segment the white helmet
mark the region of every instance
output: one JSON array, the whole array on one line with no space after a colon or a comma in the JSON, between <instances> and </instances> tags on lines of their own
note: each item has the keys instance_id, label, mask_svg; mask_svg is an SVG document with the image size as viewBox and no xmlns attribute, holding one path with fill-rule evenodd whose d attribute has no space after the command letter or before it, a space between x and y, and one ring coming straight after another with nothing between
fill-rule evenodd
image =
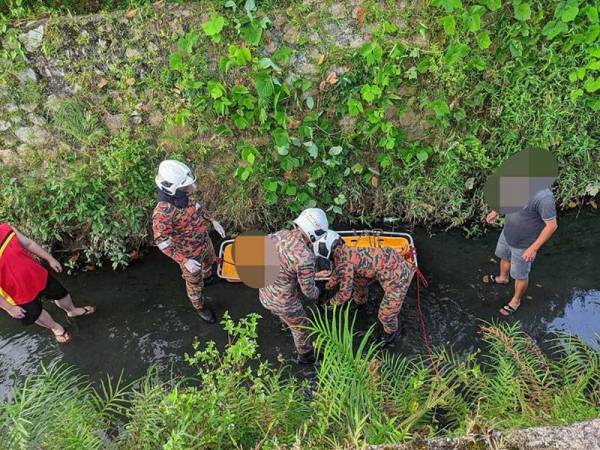
<instances>
[{"instance_id":1,"label":"white helmet","mask_svg":"<svg viewBox=\"0 0 600 450\"><path fill-rule=\"evenodd\" d=\"M155 179L155 182L158 188L167 194L173 196L178 189L193 185L196 181L194 174L188 166L176 160L165 160L160 163L158 171L158 174Z\"/></svg>"},{"instance_id":2,"label":"white helmet","mask_svg":"<svg viewBox=\"0 0 600 450\"><path fill-rule=\"evenodd\" d=\"M299 216L293 222L310 238L311 242L315 242L326 234L328 229L328 222L326 214L322 209L316 208L308 208L301 212Z\"/></svg>"},{"instance_id":3,"label":"white helmet","mask_svg":"<svg viewBox=\"0 0 600 450\"><path fill-rule=\"evenodd\" d=\"M326 259L330 258L333 251L337 246L343 243L340 235L336 232L330 229L325 236L321 238L317 241L313 243L313 246L315 255L319 256Z\"/></svg>"}]
</instances>

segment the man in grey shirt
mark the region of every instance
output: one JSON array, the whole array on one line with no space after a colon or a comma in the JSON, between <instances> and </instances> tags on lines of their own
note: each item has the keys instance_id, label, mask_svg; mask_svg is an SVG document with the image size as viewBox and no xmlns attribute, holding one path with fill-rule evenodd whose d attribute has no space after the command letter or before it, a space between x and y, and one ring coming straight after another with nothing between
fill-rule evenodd
<instances>
[{"instance_id":1,"label":"man in grey shirt","mask_svg":"<svg viewBox=\"0 0 600 450\"><path fill-rule=\"evenodd\" d=\"M500 309L500 313L505 316L513 314L519 307L523 296L528 286L528 279L532 264L539 250L550 238L558 227L556 216L555 199L549 188L544 188L534 193L529 199L524 207L507 212L504 227L500 235L495 252L496 256L500 258L500 275L486 275L483 279L484 283L508 284L510 280L509 275L515 280L514 294L510 301ZM488 224L495 223L499 215L497 211L493 210L485 217Z\"/></svg>"}]
</instances>

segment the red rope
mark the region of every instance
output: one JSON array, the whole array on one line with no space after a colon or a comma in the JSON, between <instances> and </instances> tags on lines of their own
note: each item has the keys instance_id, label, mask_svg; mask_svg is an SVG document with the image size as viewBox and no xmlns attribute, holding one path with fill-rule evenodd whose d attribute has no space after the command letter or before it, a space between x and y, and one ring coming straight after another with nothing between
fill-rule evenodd
<instances>
[{"instance_id":1,"label":"red rope","mask_svg":"<svg viewBox=\"0 0 600 450\"><path fill-rule=\"evenodd\" d=\"M421 324L422 336L425 348L433 367L434 371L439 378L440 375L439 370L433 356L426 328L426 325L421 303L420 288L422 283L425 288L429 287L428 281L419 268L415 266L415 273L417 280L417 285L416 300L418 313ZM416 249L412 246L407 253L406 251L405 258L408 260L412 259L413 263L414 263L416 255Z\"/></svg>"}]
</instances>

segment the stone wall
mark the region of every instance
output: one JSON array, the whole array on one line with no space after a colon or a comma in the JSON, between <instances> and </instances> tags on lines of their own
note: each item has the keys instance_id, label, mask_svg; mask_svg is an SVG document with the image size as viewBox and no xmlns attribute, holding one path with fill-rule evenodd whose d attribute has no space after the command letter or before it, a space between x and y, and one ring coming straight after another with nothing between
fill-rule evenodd
<instances>
[{"instance_id":1,"label":"stone wall","mask_svg":"<svg viewBox=\"0 0 600 450\"><path fill-rule=\"evenodd\" d=\"M98 116L107 132L113 134L124 128L146 126L158 136L163 130L165 117L177 110L177 92L170 92L171 98L165 98L153 86L168 63L168 57L178 38L210 18L210 14L202 3L171 5L160 2L151 7L136 10L86 16L51 18L23 25L19 35L26 57L26 64L7 69L6 84L0 88L0 157L4 163L14 163L30 149L47 150L73 145L54 127L53 116L57 104L63 99L75 97L83 99L91 113ZM355 8L359 1L350 1L346 6L335 3L329 6L323 2L304 1L311 12L300 21L284 10L272 17L271 28L265 33L259 53L267 57L283 45L295 48L287 78L301 76L315 81L317 87L323 77L333 71L340 76L347 68L322 60L323 55L330 55L333 49L344 52L355 50L370 39L372 26L358 26ZM218 73L218 55L213 55L208 44L205 49L208 71ZM312 28L309 33L299 27L301 22ZM305 95L318 95L318 90Z\"/></svg>"},{"instance_id":2,"label":"stone wall","mask_svg":"<svg viewBox=\"0 0 600 450\"><path fill-rule=\"evenodd\" d=\"M492 433L488 436L475 436L452 438L441 438L393 446L370 446L368 450L465 450L488 449L535 450L600 450L600 419L582 422L567 426L541 427Z\"/></svg>"}]
</instances>

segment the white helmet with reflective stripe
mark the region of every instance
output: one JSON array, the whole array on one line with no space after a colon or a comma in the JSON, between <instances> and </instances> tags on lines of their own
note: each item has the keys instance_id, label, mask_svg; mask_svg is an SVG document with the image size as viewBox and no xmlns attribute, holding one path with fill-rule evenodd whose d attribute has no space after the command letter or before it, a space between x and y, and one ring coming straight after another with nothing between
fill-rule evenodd
<instances>
[{"instance_id":1,"label":"white helmet with reflective stripe","mask_svg":"<svg viewBox=\"0 0 600 450\"><path fill-rule=\"evenodd\" d=\"M337 246L343 243L340 235L336 232L330 229L325 236L321 238L317 241L313 243L313 246L315 255L319 256L326 259L330 258L333 251Z\"/></svg>"},{"instance_id":2,"label":"white helmet with reflective stripe","mask_svg":"<svg viewBox=\"0 0 600 450\"><path fill-rule=\"evenodd\" d=\"M155 182L158 188L167 194L173 196L177 190L195 184L196 179L190 168L185 164L175 160L165 160L160 163L158 171L158 174L155 179Z\"/></svg>"},{"instance_id":3,"label":"white helmet with reflective stripe","mask_svg":"<svg viewBox=\"0 0 600 450\"><path fill-rule=\"evenodd\" d=\"M308 208L301 212L299 216L293 222L310 238L311 242L315 242L326 234L328 230L328 222L326 214L322 209L316 208Z\"/></svg>"}]
</instances>

